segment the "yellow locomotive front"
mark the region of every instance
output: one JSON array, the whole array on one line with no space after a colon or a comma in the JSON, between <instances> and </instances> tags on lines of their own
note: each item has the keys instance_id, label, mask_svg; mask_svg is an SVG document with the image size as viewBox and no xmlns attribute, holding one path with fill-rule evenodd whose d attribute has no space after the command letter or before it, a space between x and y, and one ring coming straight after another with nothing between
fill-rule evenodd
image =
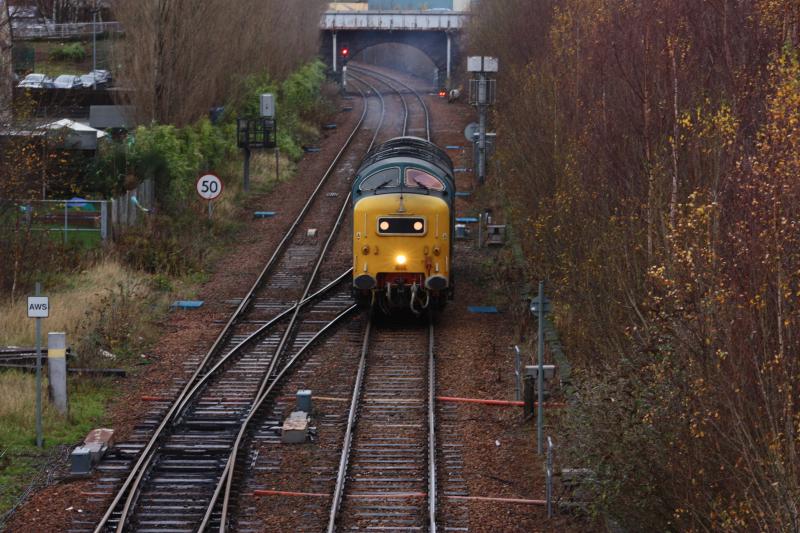
<instances>
[{"instance_id":1,"label":"yellow locomotive front","mask_svg":"<svg viewBox=\"0 0 800 533\"><path fill-rule=\"evenodd\" d=\"M387 314L404 307L418 313L433 307L440 307L452 293L452 237L454 184L446 169L408 153L398 154L395 149L389 153L390 157L368 159L357 176L354 186L353 231L353 293L361 305L378 306ZM407 143L409 138L400 138ZM413 139L418 145L419 139Z\"/></svg>"},{"instance_id":2,"label":"yellow locomotive front","mask_svg":"<svg viewBox=\"0 0 800 533\"><path fill-rule=\"evenodd\" d=\"M354 239L353 243L354 265L354 285L357 290L363 290L371 302L379 298L382 306L390 308L406 305L415 312L428 307L431 297L436 301L442 298L444 290L449 287L450 271L450 223L449 206L440 198L406 193L370 196L357 202L354 209Z\"/></svg>"}]
</instances>

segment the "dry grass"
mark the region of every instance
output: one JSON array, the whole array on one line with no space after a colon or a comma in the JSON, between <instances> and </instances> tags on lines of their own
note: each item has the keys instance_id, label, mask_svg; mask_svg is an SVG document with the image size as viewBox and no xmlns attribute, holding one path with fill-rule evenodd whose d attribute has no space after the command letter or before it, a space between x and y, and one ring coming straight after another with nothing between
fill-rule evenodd
<instances>
[{"instance_id":1,"label":"dry grass","mask_svg":"<svg viewBox=\"0 0 800 533\"><path fill-rule=\"evenodd\" d=\"M275 153L271 150L260 150L252 152L250 171L250 184L252 193L268 193L279 183L290 179L295 173L296 165L281 152L279 165L280 169L280 177L276 179ZM237 156L231 163L221 170L222 175L228 177L225 181L225 192L219 199L214 202L214 215L223 219L235 217L241 208L241 198L244 193L242 188L243 156L239 150Z\"/></svg>"},{"instance_id":2,"label":"dry grass","mask_svg":"<svg viewBox=\"0 0 800 533\"><path fill-rule=\"evenodd\" d=\"M11 371L13 372L0 372L0 395L3 399L0 403L0 418L5 424L23 426L33 426L35 422L35 375ZM42 383L43 412L48 413L51 407L47 393L47 380L45 376Z\"/></svg>"},{"instance_id":3,"label":"dry grass","mask_svg":"<svg viewBox=\"0 0 800 533\"><path fill-rule=\"evenodd\" d=\"M133 287L134 292L142 291L146 285L143 277L128 270L115 261L108 260L93 267L77 276L73 284L56 292L47 291L47 287L42 291L50 297L50 317L43 320L43 336L48 331L65 331L69 337L75 333L81 320L98 306L103 295L119 286ZM35 321L26 317L26 300L23 298L13 303L6 301L0 304L0 346L16 345L23 346L32 346L35 341Z\"/></svg>"}]
</instances>

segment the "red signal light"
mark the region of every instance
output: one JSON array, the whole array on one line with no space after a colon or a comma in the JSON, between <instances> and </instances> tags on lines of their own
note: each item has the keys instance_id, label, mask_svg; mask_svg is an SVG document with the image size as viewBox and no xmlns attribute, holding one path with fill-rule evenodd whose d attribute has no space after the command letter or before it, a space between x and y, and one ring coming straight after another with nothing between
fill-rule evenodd
<instances>
[{"instance_id":1,"label":"red signal light","mask_svg":"<svg viewBox=\"0 0 800 533\"><path fill-rule=\"evenodd\" d=\"M346 58L349 54L349 49L346 47L345 47L341 49L341 55Z\"/></svg>"},{"instance_id":2,"label":"red signal light","mask_svg":"<svg viewBox=\"0 0 800 533\"><path fill-rule=\"evenodd\" d=\"M441 97L446 97L447 95L447 94L446 90L443 89L439 91L438 95Z\"/></svg>"}]
</instances>

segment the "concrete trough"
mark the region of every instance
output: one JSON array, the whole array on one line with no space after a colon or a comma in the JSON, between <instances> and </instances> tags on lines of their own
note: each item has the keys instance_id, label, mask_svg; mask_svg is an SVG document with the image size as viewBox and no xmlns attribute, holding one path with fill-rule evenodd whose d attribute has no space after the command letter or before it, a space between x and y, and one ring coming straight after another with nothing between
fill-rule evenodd
<instances>
[{"instance_id":1,"label":"concrete trough","mask_svg":"<svg viewBox=\"0 0 800 533\"><path fill-rule=\"evenodd\" d=\"M309 427L309 417L307 413L303 411L293 411L290 415L284 422L281 431L281 442L289 444L298 443L302 443L306 441L308 437Z\"/></svg>"},{"instance_id":2,"label":"concrete trough","mask_svg":"<svg viewBox=\"0 0 800 533\"><path fill-rule=\"evenodd\" d=\"M171 308L176 309L190 310L191 309L198 309L204 305L204 300L176 300L171 306Z\"/></svg>"},{"instance_id":3,"label":"concrete trough","mask_svg":"<svg viewBox=\"0 0 800 533\"><path fill-rule=\"evenodd\" d=\"M498 314L499 310L494 306L468 306L469 312L477 314Z\"/></svg>"}]
</instances>

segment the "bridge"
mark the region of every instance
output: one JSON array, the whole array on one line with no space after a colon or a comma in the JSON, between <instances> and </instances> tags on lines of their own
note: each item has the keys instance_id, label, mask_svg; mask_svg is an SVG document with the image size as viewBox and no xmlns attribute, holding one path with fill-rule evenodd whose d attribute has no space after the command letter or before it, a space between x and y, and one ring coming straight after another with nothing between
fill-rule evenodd
<instances>
[{"instance_id":1,"label":"bridge","mask_svg":"<svg viewBox=\"0 0 800 533\"><path fill-rule=\"evenodd\" d=\"M322 44L322 56L331 58L329 64L334 72L338 71L339 54L341 49L348 48L350 57L369 47L385 43L400 43L414 47L426 54L440 70L446 72L447 81L449 85L454 66L459 58L458 38L469 19L469 12L435 11L358 11L352 12L330 11L323 14L320 28L323 33Z\"/></svg>"}]
</instances>

